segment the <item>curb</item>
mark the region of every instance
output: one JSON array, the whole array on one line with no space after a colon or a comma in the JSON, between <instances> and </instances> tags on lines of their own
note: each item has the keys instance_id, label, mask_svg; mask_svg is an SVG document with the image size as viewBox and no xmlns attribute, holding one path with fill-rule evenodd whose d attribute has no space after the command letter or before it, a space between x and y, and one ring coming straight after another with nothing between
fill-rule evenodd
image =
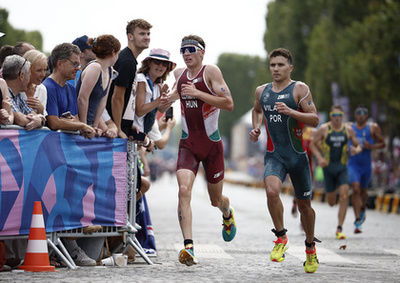
<instances>
[{"instance_id":1,"label":"curb","mask_svg":"<svg viewBox=\"0 0 400 283\"><path fill-rule=\"evenodd\" d=\"M369 193L367 204L368 209L374 209L375 211L379 211L383 213L400 214L399 204L400 204L400 194L385 194L381 193L377 194ZM230 184L238 185L253 188L264 188L264 183L255 181L238 181L227 179L225 179L224 182ZM311 200L319 202L325 202L325 194L324 189L313 189ZM292 194L292 189L290 185L285 182L283 185L281 193L285 194ZM349 197L349 205L351 205L350 199L351 195Z\"/></svg>"}]
</instances>

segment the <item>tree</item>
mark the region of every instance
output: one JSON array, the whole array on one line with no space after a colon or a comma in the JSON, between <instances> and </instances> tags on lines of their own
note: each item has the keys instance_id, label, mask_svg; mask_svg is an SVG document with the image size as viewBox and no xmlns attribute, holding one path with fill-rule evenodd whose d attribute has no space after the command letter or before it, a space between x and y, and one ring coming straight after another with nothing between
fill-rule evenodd
<instances>
[{"instance_id":1,"label":"tree","mask_svg":"<svg viewBox=\"0 0 400 283\"><path fill-rule=\"evenodd\" d=\"M327 0L277 0L268 4L268 12L266 17L267 27L264 39L266 51L279 47L284 47L290 50L294 58L294 65L293 78L300 80L304 79L310 86L318 111L328 111L332 103L331 86L334 82L339 86L340 94L349 98L351 108L354 109L357 104L376 105L385 112L392 113L394 117L392 123L400 124L400 100L398 96L400 86L399 82L400 72L400 18L398 14L400 7L399 1L387 0L349 0L345 1ZM394 129L398 125L392 125Z\"/></svg>"},{"instance_id":2,"label":"tree","mask_svg":"<svg viewBox=\"0 0 400 283\"><path fill-rule=\"evenodd\" d=\"M8 11L4 9L0 9L0 31L6 33L5 37L0 38L0 46L6 45L10 45L14 46L18 42L27 42L33 45L37 50L42 50L43 46L43 39L41 33L38 31L34 31L28 32L23 30L15 29L9 24L8 19L8 15L9 15Z\"/></svg>"},{"instance_id":3,"label":"tree","mask_svg":"<svg viewBox=\"0 0 400 283\"><path fill-rule=\"evenodd\" d=\"M257 86L270 79L265 60L257 56L240 55L238 54L225 53L219 56L217 65L218 65L222 72L225 80L231 92L234 103L234 109L231 114L225 111L221 111L220 116L219 123L221 134L230 140L232 127L247 111L253 107L254 103L254 93Z\"/></svg>"}]
</instances>

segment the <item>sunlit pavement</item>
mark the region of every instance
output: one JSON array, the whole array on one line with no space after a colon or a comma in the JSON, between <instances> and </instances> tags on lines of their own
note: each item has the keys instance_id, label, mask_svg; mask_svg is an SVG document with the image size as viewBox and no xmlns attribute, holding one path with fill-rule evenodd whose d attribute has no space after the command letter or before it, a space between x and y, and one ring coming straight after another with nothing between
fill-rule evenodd
<instances>
[{"instance_id":1,"label":"sunlit pavement","mask_svg":"<svg viewBox=\"0 0 400 283\"><path fill-rule=\"evenodd\" d=\"M4 272L0 273L0 281L13 282L24 280L31 282L120 282L124 281L135 282L400 282L400 248L399 243L400 223L400 215L386 214L371 210L367 210L367 219L363 226L363 234L353 234L354 211L349 207L343 231L347 235L347 240L335 240L338 207L329 207L326 203L312 202L316 214L316 236L323 242L316 247L320 263L317 273L309 274L305 273L302 265L305 258L304 245L305 238L300 225L299 216L293 217L291 213L292 199L291 195L281 195L285 208L285 223L290 241L290 247L283 262L277 263L269 261L269 254L273 246L274 235L271 231L273 226L267 210L265 193L263 189L246 187L227 183L224 187L224 192L229 198L234 209L238 228L236 237L230 244L222 240L222 216L218 209L211 206L203 177L199 175L196 180L193 192L192 208L193 212L193 227L195 254L199 261L199 265L188 267L179 263L178 252L184 245L177 218L177 203L178 189L175 176L165 174L162 178L152 183L151 190L146 194L153 224L157 247L157 257L150 258L154 264L149 266L140 256L136 262L125 267L91 267L74 270L63 268L54 273Z\"/></svg>"}]
</instances>

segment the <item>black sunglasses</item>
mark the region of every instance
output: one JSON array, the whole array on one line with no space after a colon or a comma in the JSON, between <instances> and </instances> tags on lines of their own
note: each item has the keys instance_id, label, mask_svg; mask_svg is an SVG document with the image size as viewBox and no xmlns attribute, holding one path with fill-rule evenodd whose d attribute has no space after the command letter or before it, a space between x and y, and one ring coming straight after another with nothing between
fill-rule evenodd
<instances>
[{"instance_id":1,"label":"black sunglasses","mask_svg":"<svg viewBox=\"0 0 400 283\"><path fill-rule=\"evenodd\" d=\"M152 59L152 60L155 65L159 65L162 64L162 66L167 67L169 66L169 62L167 61L160 60L156 59Z\"/></svg>"},{"instance_id":2,"label":"black sunglasses","mask_svg":"<svg viewBox=\"0 0 400 283\"><path fill-rule=\"evenodd\" d=\"M26 64L27 60L26 58L20 69L18 75L20 75L25 64Z\"/></svg>"}]
</instances>

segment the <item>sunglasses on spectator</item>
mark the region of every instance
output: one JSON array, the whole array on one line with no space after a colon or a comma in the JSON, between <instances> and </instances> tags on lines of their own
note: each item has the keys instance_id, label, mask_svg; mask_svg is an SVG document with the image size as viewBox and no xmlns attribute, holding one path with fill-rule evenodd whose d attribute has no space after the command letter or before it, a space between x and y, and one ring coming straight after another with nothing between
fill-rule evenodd
<instances>
[{"instance_id":1,"label":"sunglasses on spectator","mask_svg":"<svg viewBox=\"0 0 400 283\"><path fill-rule=\"evenodd\" d=\"M195 46L185 46L180 48L180 54L186 54L188 52L190 54L195 53L199 50L202 50L199 47Z\"/></svg>"},{"instance_id":2,"label":"sunglasses on spectator","mask_svg":"<svg viewBox=\"0 0 400 283\"><path fill-rule=\"evenodd\" d=\"M79 63L75 62L68 58L65 59L69 60L72 64L74 69L75 68L81 68L82 65Z\"/></svg>"},{"instance_id":3,"label":"sunglasses on spectator","mask_svg":"<svg viewBox=\"0 0 400 283\"><path fill-rule=\"evenodd\" d=\"M333 117L339 117L343 116L344 113L342 112L330 112L330 116Z\"/></svg>"},{"instance_id":4,"label":"sunglasses on spectator","mask_svg":"<svg viewBox=\"0 0 400 283\"><path fill-rule=\"evenodd\" d=\"M159 65L162 64L162 66L167 67L169 66L170 62L156 59L152 59L152 61L155 65Z\"/></svg>"},{"instance_id":5,"label":"sunglasses on spectator","mask_svg":"<svg viewBox=\"0 0 400 283\"><path fill-rule=\"evenodd\" d=\"M20 75L22 71L22 70L25 65L27 61L27 60L26 58L20 69L18 75Z\"/></svg>"},{"instance_id":6,"label":"sunglasses on spectator","mask_svg":"<svg viewBox=\"0 0 400 283\"><path fill-rule=\"evenodd\" d=\"M356 110L356 114L359 115L367 115L368 113L369 112L365 109L358 109L360 110Z\"/></svg>"}]
</instances>

